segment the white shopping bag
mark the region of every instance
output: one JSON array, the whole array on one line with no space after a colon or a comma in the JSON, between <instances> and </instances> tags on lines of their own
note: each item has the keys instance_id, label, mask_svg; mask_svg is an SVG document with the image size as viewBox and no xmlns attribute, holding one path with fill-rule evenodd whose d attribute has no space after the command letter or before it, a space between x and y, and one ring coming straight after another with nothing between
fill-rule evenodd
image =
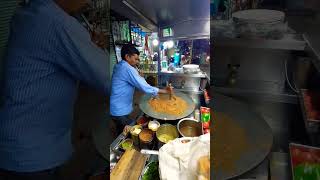
<instances>
[{"instance_id":1,"label":"white shopping bag","mask_svg":"<svg viewBox=\"0 0 320 180\"><path fill-rule=\"evenodd\" d=\"M161 180L193 180L197 179L197 162L200 157L206 155L210 154L210 133L194 138L179 138L169 142L163 146L159 150L159 170ZM190 142L183 143L187 140Z\"/></svg>"}]
</instances>

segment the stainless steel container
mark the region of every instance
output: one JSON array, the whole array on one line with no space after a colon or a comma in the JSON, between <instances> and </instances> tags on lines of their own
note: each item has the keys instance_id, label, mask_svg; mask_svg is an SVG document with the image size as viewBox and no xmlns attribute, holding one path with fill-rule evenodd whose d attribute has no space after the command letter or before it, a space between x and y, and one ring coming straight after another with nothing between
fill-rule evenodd
<instances>
[{"instance_id":1,"label":"stainless steel container","mask_svg":"<svg viewBox=\"0 0 320 180\"><path fill-rule=\"evenodd\" d=\"M152 130L148 129L143 129L139 135L140 150L141 149L153 149L154 132ZM146 138L147 137L149 138Z\"/></svg>"},{"instance_id":2,"label":"stainless steel container","mask_svg":"<svg viewBox=\"0 0 320 180\"><path fill-rule=\"evenodd\" d=\"M158 147L159 149L165 144L170 141L168 140L167 142L166 140L164 141L162 137L162 136L166 136L170 137L171 140L175 139L179 137L179 135L178 131L176 127L170 124L162 124L159 128L156 133L156 135L158 142Z\"/></svg>"},{"instance_id":3,"label":"stainless steel container","mask_svg":"<svg viewBox=\"0 0 320 180\"><path fill-rule=\"evenodd\" d=\"M139 135L141 131L142 131L142 126L140 125L136 125L132 127L130 131L131 137L133 141L134 146L139 147ZM139 132L135 129L139 129L140 132L138 133L136 132Z\"/></svg>"},{"instance_id":4,"label":"stainless steel container","mask_svg":"<svg viewBox=\"0 0 320 180\"><path fill-rule=\"evenodd\" d=\"M201 80L201 79L206 78L206 75L205 74L201 72L194 74L177 73L171 72L167 72L169 73L160 73L159 80L159 86L165 87L169 81L175 89L179 89L189 91L199 91Z\"/></svg>"},{"instance_id":5,"label":"stainless steel container","mask_svg":"<svg viewBox=\"0 0 320 180\"><path fill-rule=\"evenodd\" d=\"M203 134L202 130L202 126L200 122L197 122L197 120L189 118L185 118L185 119L180 120L177 125L177 128L181 136L186 137L197 137Z\"/></svg>"}]
</instances>

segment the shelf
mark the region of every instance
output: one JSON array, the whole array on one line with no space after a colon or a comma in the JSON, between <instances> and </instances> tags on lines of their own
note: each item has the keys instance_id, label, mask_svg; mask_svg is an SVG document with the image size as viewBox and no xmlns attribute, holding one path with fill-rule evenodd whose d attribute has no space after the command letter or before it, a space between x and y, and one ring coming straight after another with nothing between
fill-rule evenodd
<instances>
[{"instance_id":1,"label":"shelf","mask_svg":"<svg viewBox=\"0 0 320 180\"><path fill-rule=\"evenodd\" d=\"M166 75L166 76L170 75L175 76L186 77L201 78L205 78L208 76L204 73L193 74L189 74L181 73L173 72L167 71L169 72L163 72L163 71L158 74L160 75Z\"/></svg>"},{"instance_id":2,"label":"shelf","mask_svg":"<svg viewBox=\"0 0 320 180\"><path fill-rule=\"evenodd\" d=\"M298 99L297 95L291 92L285 91L280 93L273 92L261 91L246 89L235 88L227 87L218 87L214 86L213 88L215 92L221 93L227 95L240 96L244 97L248 97L249 99L267 101L276 102L294 104L298 104Z\"/></svg>"},{"instance_id":3,"label":"shelf","mask_svg":"<svg viewBox=\"0 0 320 180\"><path fill-rule=\"evenodd\" d=\"M113 44L120 46L131 44L130 42L116 42ZM132 44L136 47L142 47L144 46L140 45Z\"/></svg>"},{"instance_id":4,"label":"shelf","mask_svg":"<svg viewBox=\"0 0 320 180\"><path fill-rule=\"evenodd\" d=\"M141 73L146 74L157 74L157 71L140 71Z\"/></svg>"},{"instance_id":5,"label":"shelf","mask_svg":"<svg viewBox=\"0 0 320 180\"><path fill-rule=\"evenodd\" d=\"M163 42L171 40L175 41L180 40L190 40L205 39L210 39L210 35L208 34L203 33L199 34L193 34L188 36L184 36L176 37L177 36L171 37L160 37L160 42Z\"/></svg>"},{"instance_id":6,"label":"shelf","mask_svg":"<svg viewBox=\"0 0 320 180\"><path fill-rule=\"evenodd\" d=\"M240 47L245 48L264 49L285 50L291 50L304 51L306 46L306 42L304 41L303 37L293 34L287 34L283 39L279 40L256 39L252 39L234 38L217 38L213 40L215 42L213 42L215 47Z\"/></svg>"},{"instance_id":7,"label":"shelf","mask_svg":"<svg viewBox=\"0 0 320 180\"><path fill-rule=\"evenodd\" d=\"M320 41L320 36L313 36L313 37L310 35L304 34L303 37L305 40L307 44L306 52L312 57L311 60L314 65L318 71L319 73L320 71Z\"/></svg>"}]
</instances>

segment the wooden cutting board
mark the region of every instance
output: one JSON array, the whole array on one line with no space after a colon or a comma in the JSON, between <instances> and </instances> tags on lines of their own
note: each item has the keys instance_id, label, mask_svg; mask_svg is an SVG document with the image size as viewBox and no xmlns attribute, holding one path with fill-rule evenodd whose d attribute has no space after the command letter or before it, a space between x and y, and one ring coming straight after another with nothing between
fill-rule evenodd
<instances>
[{"instance_id":1,"label":"wooden cutting board","mask_svg":"<svg viewBox=\"0 0 320 180\"><path fill-rule=\"evenodd\" d=\"M147 158L147 156L142 154L134 149L130 150L127 150L123 155L112 171L110 177L111 180L138 180L145 165Z\"/></svg>"}]
</instances>

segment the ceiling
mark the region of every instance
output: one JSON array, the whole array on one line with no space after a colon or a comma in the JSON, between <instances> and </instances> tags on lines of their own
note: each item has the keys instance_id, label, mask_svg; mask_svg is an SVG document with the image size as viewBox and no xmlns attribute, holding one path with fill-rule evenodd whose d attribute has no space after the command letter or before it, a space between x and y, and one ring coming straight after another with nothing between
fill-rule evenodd
<instances>
[{"instance_id":1,"label":"ceiling","mask_svg":"<svg viewBox=\"0 0 320 180\"><path fill-rule=\"evenodd\" d=\"M131 9L123 3L123 0L111 0L111 9L133 21L136 23L140 24L146 28L156 31L160 27L164 27L174 25L174 24L189 20L208 19L210 18L210 0L125 0L126 2L137 10L138 10L138 13ZM139 15L139 12L145 16L145 18Z\"/></svg>"}]
</instances>

